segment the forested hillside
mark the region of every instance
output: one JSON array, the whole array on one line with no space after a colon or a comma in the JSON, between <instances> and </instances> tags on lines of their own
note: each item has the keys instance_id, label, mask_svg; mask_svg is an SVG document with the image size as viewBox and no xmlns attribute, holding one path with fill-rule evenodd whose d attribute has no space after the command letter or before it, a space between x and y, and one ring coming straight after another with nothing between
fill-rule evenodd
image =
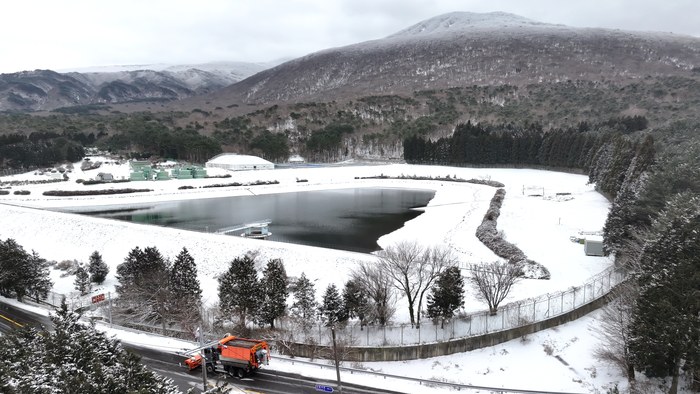
<instances>
[{"instance_id":1,"label":"forested hillside","mask_svg":"<svg viewBox=\"0 0 700 394\"><path fill-rule=\"evenodd\" d=\"M457 124L478 124L490 131L502 126L520 134L581 132L590 134L593 129L628 133L646 127L654 130L665 127L680 119L697 119L700 106L699 74L683 78L653 78L626 85L575 81L550 84L535 84L522 88L507 85L418 91L410 95L364 96L345 101L290 103L264 107L231 105L177 112L121 112L107 105L92 105L59 109L47 114L0 114L0 164L0 168L32 168L81 157L81 147L95 146L126 157L158 156L201 162L222 151L258 155L275 162L284 162L290 155L299 154L311 161L328 162L352 158L391 160L402 160L404 139L418 137L435 142L442 137L451 137ZM562 166L561 159L548 158L545 162L525 161L521 163ZM632 124L629 119L636 119L645 124Z\"/></svg>"}]
</instances>

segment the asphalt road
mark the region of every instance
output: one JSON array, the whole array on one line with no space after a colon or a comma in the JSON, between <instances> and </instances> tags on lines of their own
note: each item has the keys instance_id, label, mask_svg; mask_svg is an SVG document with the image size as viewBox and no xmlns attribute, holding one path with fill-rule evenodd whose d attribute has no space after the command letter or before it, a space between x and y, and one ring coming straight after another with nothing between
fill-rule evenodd
<instances>
[{"instance_id":1,"label":"asphalt road","mask_svg":"<svg viewBox=\"0 0 700 394\"><path fill-rule=\"evenodd\" d=\"M334 388L333 392L338 393L336 381L326 381L294 374L262 369L246 378L240 379L227 376L208 376L209 385L218 384L241 390L237 392L267 394L320 393L316 388L317 384ZM173 380L183 393L194 387L196 393L201 393L203 385L201 368L191 372L181 363L185 358L180 355L132 345L123 342L124 347L131 350L142 357L141 362L154 371ZM51 329L52 324L49 318L5 303L0 300L0 332L7 333L19 326L31 326L41 330L42 326ZM375 388L343 383L343 394L362 394L379 393L396 394L400 392L388 391ZM275 363L274 356L270 362Z\"/></svg>"}]
</instances>

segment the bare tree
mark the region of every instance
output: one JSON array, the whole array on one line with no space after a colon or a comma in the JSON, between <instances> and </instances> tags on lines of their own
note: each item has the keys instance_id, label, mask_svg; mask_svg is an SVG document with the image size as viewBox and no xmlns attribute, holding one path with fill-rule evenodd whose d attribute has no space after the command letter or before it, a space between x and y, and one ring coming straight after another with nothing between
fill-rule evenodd
<instances>
[{"instance_id":1,"label":"bare tree","mask_svg":"<svg viewBox=\"0 0 700 394\"><path fill-rule=\"evenodd\" d=\"M600 341L593 352L594 357L601 361L617 367L624 376L631 382L635 380L634 366L629 351L630 335L630 324L635 312L636 300L638 296L638 288L632 280L619 286L610 295L613 299L601 310L600 325L595 328L595 335Z\"/></svg>"},{"instance_id":2,"label":"bare tree","mask_svg":"<svg viewBox=\"0 0 700 394\"><path fill-rule=\"evenodd\" d=\"M425 248L415 241L404 241L386 248L378 253L381 268L392 280L393 286L407 297L411 326L416 327L420 325L420 314L425 293L445 269L456 265L456 260L449 248L437 246Z\"/></svg>"},{"instance_id":3,"label":"bare tree","mask_svg":"<svg viewBox=\"0 0 700 394\"><path fill-rule=\"evenodd\" d=\"M351 279L364 291L368 298L372 300L371 307L367 309L366 321L373 321L383 325L387 324L395 312L396 293L391 284L391 279L382 269L379 265L366 262L361 262L356 269L351 272Z\"/></svg>"},{"instance_id":4,"label":"bare tree","mask_svg":"<svg viewBox=\"0 0 700 394\"><path fill-rule=\"evenodd\" d=\"M513 285L521 279L523 274L519 266L505 262L497 262L481 264L473 264L470 266L471 274L469 280L477 293L477 298L487 303L491 315L496 315L498 306L508 295Z\"/></svg>"}]
</instances>

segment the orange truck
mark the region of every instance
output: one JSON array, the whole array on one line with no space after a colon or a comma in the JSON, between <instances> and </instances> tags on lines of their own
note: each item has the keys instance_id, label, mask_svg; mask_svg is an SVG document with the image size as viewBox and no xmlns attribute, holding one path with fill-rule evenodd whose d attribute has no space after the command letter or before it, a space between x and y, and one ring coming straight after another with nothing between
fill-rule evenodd
<instances>
[{"instance_id":1,"label":"orange truck","mask_svg":"<svg viewBox=\"0 0 700 394\"><path fill-rule=\"evenodd\" d=\"M206 362L206 368L209 373L219 372L242 378L258 369L263 365L269 364L270 356L269 348L266 342L257 340L240 338L233 336L229 336L219 341L208 345L202 348L194 349L192 352L201 350ZM202 366L202 354L197 354L184 361L191 370Z\"/></svg>"}]
</instances>

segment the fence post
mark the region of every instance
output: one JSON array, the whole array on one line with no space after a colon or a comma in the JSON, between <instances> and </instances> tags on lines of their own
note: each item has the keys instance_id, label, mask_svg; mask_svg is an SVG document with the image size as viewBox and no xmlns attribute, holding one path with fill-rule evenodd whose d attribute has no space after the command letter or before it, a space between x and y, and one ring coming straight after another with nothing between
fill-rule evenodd
<instances>
[{"instance_id":1,"label":"fence post","mask_svg":"<svg viewBox=\"0 0 700 394\"><path fill-rule=\"evenodd\" d=\"M561 296L561 305L560 314L563 313L563 302L564 294L562 291Z\"/></svg>"}]
</instances>

